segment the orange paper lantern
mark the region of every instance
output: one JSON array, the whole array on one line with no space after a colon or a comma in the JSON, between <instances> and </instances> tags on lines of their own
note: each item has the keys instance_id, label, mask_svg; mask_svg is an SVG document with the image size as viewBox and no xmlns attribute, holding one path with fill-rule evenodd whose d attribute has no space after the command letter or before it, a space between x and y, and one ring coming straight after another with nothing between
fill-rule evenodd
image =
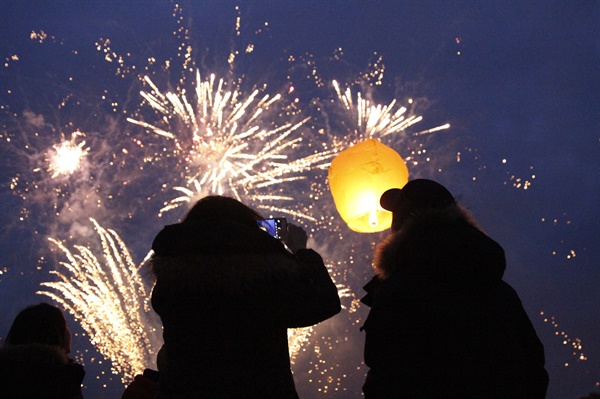
<instances>
[{"instance_id":1,"label":"orange paper lantern","mask_svg":"<svg viewBox=\"0 0 600 399\"><path fill-rule=\"evenodd\" d=\"M399 154L391 148L374 139L369 139L353 146L343 151L332 161L328 174L330 189L337 209L344 221L348 224L349 228L357 232L369 233L383 231L391 226L392 218L392 213L381 208L379 201L382 194L390 188L401 188L407 183L409 175L406 164Z\"/></svg>"}]
</instances>

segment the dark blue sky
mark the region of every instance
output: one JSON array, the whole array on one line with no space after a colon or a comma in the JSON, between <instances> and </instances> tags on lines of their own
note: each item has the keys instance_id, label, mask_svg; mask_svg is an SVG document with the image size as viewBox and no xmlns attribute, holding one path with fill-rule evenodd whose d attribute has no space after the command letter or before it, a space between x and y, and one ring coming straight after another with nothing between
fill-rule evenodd
<instances>
[{"instance_id":1,"label":"dark blue sky","mask_svg":"<svg viewBox=\"0 0 600 399\"><path fill-rule=\"evenodd\" d=\"M425 99L423 129L449 122L453 128L428 139L427 143L443 172L433 172L436 168L416 168L412 176L436 178L448 186L473 212L485 230L506 249L508 264L505 279L517 289L545 346L551 381L548 399L578 398L600 388L600 343L600 312L598 290L600 283L600 38L600 1L426 1L240 1L241 37L234 37L235 3L228 1L183 2L183 25L189 29L196 63L210 70L225 71L230 47L246 41L256 43L253 55L239 61L249 80L264 81L275 87L284 84L286 73L295 76L299 99L306 103L321 90L301 78L298 69L286 70L288 56L315 60L325 81L336 79L346 84L381 55L385 66L384 85L374 88L373 98L383 103L415 97ZM165 1L89 1L2 1L0 19L0 103L3 107L0 186L1 210L0 269L0 337L20 307L42 299L34 294L38 282L48 278L35 270L43 230L35 224L44 214L20 222L22 203L10 190L11 179L21 172L22 160L4 137L19 130L14 122L28 109L66 130L68 123L83 130L97 129L107 104L84 104L95 112L57 110L57 106L69 90L88 100L104 87L130 109L139 98L130 81L114 79L114 65L102 61L93 45L101 38L111 40L111 48L122 54L130 52L133 64L152 56L162 60L175 56L173 4ZM43 30L58 40L40 45L29 39L30 32ZM580 362L573 354L571 343L578 338L588 359ZM527 191L514 186L518 177L532 182ZM347 358L360 363L362 349L357 347ZM337 48L343 48L343 62L331 61ZM146 248L141 244L133 247L136 257L142 257ZM362 281L348 281L359 297ZM360 276L368 276L368 265L362 265ZM342 379L355 392L357 383ZM126 236L136 229L121 226ZM89 388L85 398L98 397ZM355 395L326 396L353 399ZM554 317L556 325L543 319ZM461 162L453 162L460 151ZM262 26L264 33L253 35Z\"/></svg>"}]
</instances>

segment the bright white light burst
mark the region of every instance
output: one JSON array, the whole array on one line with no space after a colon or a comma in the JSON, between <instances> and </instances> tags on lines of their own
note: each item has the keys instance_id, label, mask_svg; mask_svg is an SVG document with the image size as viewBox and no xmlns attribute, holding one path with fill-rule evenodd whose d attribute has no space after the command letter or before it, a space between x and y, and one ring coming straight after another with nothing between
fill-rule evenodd
<instances>
[{"instance_id":1,"label":"bright white light burst","mask_svg":"<svg viewBox=\"0 0 600 399\"><path fill-rule=\"evenodd\" d=\"M69 175L75 172L81 164L82 160L88 153L89 149L84 147L87 142L83 141L76 143L76 139L84 134L78 131L77 131L72 134L71 140L65 140L58 144L54 145L52 149L48 150L46 159L48 164L48 172L51 173L51 177L54 178L60 175Z\"/></svg>"}]
</instances>

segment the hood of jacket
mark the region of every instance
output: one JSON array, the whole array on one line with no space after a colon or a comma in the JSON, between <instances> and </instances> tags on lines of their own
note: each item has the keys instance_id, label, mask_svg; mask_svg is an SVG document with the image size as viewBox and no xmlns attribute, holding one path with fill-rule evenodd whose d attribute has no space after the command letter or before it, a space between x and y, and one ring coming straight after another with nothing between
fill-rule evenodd
<instances>
[{"instance_id":1,"label":"hood of jacket","mask_svg":"<svg viewBox=\"0 0 600 399\"><path fill-rule=\"evenodd\" d=\"M306 271L306 267L277 240L258 227L244 225L228 220L210 218L167 226L158 234L153 243L152 269L157 281L164 285L175 285L181 290L207 293L242 293L266 287L279 280L293 278Z\"/></svg>"},{"instance_id":2,"label":"hood of jacket","mask_svg":"<svg viewBox=\"0 0 600 399\"><path fill-rule=\"evenodd\" d=\"M377 247L374 263L375 272L380 279L386 279L398 271L414 273L453 283L466 288L482 289L501 280L506 266L504 252L501 246L482 232L464 208L453 206L442 209L429 209L413 216L403 225L402 229L391 234Z\"/></svg>"}]
</instances>

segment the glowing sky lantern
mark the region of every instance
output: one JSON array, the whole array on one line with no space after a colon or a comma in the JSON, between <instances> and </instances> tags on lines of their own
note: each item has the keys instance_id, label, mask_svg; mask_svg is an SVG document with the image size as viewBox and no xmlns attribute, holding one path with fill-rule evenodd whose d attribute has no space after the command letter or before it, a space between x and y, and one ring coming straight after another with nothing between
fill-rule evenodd
<instances>
[{"instance_id":1,"label":"glowing sky lantern","mask_svg":"<svg viewBox=\"0 0 600 399\"><path fill-rule=\"evenodd\" d=\"M343 151L332 161L328 174L330 188L336 207L342 218L353 231L368 233L383 231L391 226L392 214L380 207L379 200L381 195L390 188L401 188L407 183L409 174L404 161L398 153L391 148L374 139L369 139L353 146Z\"/></svg>"}]
</instances>

